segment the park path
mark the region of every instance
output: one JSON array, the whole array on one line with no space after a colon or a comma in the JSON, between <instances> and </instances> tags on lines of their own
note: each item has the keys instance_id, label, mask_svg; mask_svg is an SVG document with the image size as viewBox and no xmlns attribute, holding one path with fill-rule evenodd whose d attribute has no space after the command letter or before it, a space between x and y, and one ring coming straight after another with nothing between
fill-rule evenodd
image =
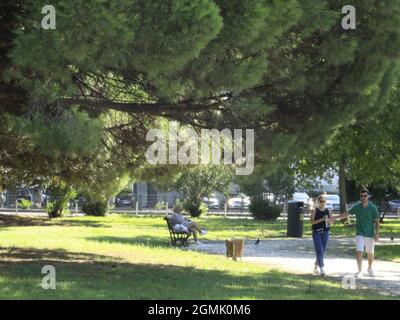
<instances>
[{"instance_id":1,"label":"park path","mask_svg":"<svg viewBox=\"0 0 400 320\"><path fill-rule=\"evenodd\" d=\"M246 240L245 243L243 261L246 261L265 264L271 267L276 267L283 270L301 274L312 274L315 258L313 243L311 238L285 238L283 239L268 239L262 240L256 245L254 240ZM356 261L354 255L354 249L355 247L354 238L334 238L332 237L328 243L327 252L325 260L325 269L328 277L335 278L342 281L343 277L353 277L357 269ZM369 277L366 271L367 267L367 262L365 258L363 266L363 276L356 279L356 285L373 288L383 293L400 296L400 263L380 260L375 260L373 267L375 273L375 277ZM225 255L225 241L204 241L202 246L198 246L190 245L187 249L201 251L207 253ZM382 239L375 245L390 244L400 244L400 239L393 242L389 239Z\"/></svg>"}]
</instances>

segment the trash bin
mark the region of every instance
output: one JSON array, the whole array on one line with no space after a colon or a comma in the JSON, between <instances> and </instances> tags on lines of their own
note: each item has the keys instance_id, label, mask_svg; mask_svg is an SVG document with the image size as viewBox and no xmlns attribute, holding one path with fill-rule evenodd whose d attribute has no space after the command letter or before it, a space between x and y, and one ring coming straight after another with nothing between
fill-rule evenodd
<instances>
[{"instance_id":1,"label":"trash bin","mask_svg":"<svg viewBox=\"0 0 400 320\"><path fill-rule=\"evenodd\" d=\"M304 207L304 202L299 201L295 201L291 200L293 201L288 201L288 209L287 232L287 237L297 237L301 238L303 235L303 229Z\"/></svg>"}]
</instances>

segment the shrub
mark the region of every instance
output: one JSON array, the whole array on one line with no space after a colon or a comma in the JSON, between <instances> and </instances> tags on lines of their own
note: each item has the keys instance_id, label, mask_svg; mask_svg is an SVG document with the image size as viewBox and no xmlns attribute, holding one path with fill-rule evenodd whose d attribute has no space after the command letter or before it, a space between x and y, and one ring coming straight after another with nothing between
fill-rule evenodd
<instances>
[{"instance_id":1,"label":"shrub","mask_svg":"<svg viewBox=\"0 0 400 320\"><path fill-rule=\"evenodd\" d=\"M155 205L155 209L158 210L165 210L166 208L166 204L163 202L157 202Z\"/></svg>"},{"instance_id":2,"label":"shrub","mask_svg":"<svg viewBox=\"0 0 400 320\"><path fill-rule=\"evenodd\" d=\"M217 191L224 192L228 192L234 169L230 166L222 165L200 165L184 171L179 176L173 187L178 191L180 191L185 201L184 209L189 212L193 216L198 216L202 213L207 212L207 207L201 204L201 200L205 197L207 197L213 192Z\"/></svg>"},{"instance_id":3,"label":"shrub","mask_svg":"<svg viewBox=\"0 0 400 320\"><path fill-rule=\"evenodd\" d=\"M201 202L200 203L200 204L191 201L185 200L183 204L183 208L188 212L189 212L192 217L198 217L202 214L204 214L208 212L208 208L205 203Z\"/></svg>"},{"instance_id":4,"label":"shrub","mask_svg":"<svg viewBox=\"0 0 400 320\"><path fill-rule=\"evenodd\" d=\"M50 219L51 218L61 217L63 214L68 213L69 200L74 199L77 195L77 191L71 186L70 186L65 182L55 178L50 182L49 190L52 196L53 200L49 202L46 209Z\"/></svg>"},{"instance_id":5,"label":"shrub","mask_svg":"<svg viewBox=\"0 0 400 320\"><path fill-rule=\"evenodd\" d=\"M49 201L46 208L49 218L55 218L60 217L69 212L68 205L68 199L66 202L65 199L59 199L61 200L53 201Z\"/></svg>"},{"instance_id":6,"label":"shrub","mask_svg":"<svg viewBox=\"0 0 400 320\"><path fill-rule=\"evenodd\" d=\"M108 206L107 202L97 201L89 201L82 206L82 211L86 213L87 215L96 216L105 216L108 212L109 207Z\"/></svg>"},{"instance_id":7,"label":"shrub","mask_svg":"<svg viewBox=\"0 0 400 320\"><path fill-rule=\"evenodd\" d=\"M29 209L31 207L32 203L32 202L26 199L21 199L20 204L19 202L19 206L23 209Z\"/></svg>"},{"instance_id":8,"label":"shrub","mask_svg":"<svg viewBox=\"0 0 400 320\"><path fill-rule=\"evenodd\" d=\"M281 213L281 209L278 205L271 203L267 200L258 197L256 198L252 198L250 203L249 210L252 214L253 217L258 220L275 220L279 217Z\"/></svg>"}]
</instances>

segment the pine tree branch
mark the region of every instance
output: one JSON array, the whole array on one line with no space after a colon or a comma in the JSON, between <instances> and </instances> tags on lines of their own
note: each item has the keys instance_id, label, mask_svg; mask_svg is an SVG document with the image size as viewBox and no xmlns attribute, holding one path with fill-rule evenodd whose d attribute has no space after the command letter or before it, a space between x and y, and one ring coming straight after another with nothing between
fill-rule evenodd
<instances>
[{"instance_id":1,"label":"pine tree branch","mask_svg":"<svg viewBox=\"0 0 400 320\"><path fill-rule=\"evenodd\" d=\"M162 115L165 113L173 113L171 114L186 112L198 112L219 109L221 105L216 103L212 104L195 104L183 102L177 103L138 103L120 102L105 100L96 100L76 98L67 98L59 101L64 106L76 105L106 109L111 109L128 113L139 113L155 115Z\"/></svg>"}]
</instances>

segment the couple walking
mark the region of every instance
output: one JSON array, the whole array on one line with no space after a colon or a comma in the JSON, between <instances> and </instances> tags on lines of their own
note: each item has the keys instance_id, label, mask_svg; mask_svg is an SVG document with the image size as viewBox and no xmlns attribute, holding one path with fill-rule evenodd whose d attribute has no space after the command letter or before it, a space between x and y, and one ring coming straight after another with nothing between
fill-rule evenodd
<instances>
[{"instance_id":1,"label":"couple walking","mask_svg":"<svg viewBox=\"0 0 400 320\"><path fill-rule=\"evenodd\" d=\"M324 264L324 256L329 238L329 233L330 225L334 220L346 218L350 215L354 215L356 219L356 257L358 269L356 277L362 276L362 264L364 249L368 255L368 272L369 276L375 276L372 267L374 256L374 241L379 241L379 215L377 207L373 203L369 201L370 194L367 189L360 190L360 202L354 206L349 212L345 212L335 216L325 207L326 201L325 195L320 195L317 200L318 202L318 207L312 211L310 220L312 225L312 234L316 255L316 259L314 273L322 275L325 275Z\"/></svg>"}]
</instances>

